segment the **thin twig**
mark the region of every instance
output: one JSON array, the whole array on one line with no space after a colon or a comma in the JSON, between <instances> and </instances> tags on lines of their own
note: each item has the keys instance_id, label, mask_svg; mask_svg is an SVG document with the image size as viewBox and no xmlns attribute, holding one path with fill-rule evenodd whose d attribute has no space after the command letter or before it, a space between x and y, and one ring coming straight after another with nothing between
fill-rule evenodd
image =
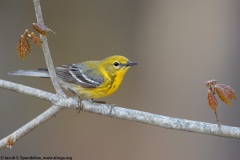
<instances>
[{"instance_id":1,"label":"thin twig","mask_svg":"<svg viewBox=\"0 0 240 160\"><path fill-rule=\"evenodd\" d=\"M240 138L240 128L236 127L227 126L221 125L221 129L219 129L217 124L214 124L189 120L164 116L150 113L136 110L128 109L116 106L112 106L107 104L94 103L90 101L82 101L82 111L84 111L112 117L138 122L170 129L192 132L217 136L233 138ZM62 108L65 106L66 108L77 109L78 107L78 100L71 98L62 98L61 96L29 87L11 82L0 80L0 88L2 88L33 96L45 100L50 101L54 104L55 103ZM20 131L17 130L15 133L22 135L17 137L14 135L13 137L17 140L22 137L30 131L33 127L28 131L27 127L24 129L20 129ZM5 147L7 139L5 138L0 141L0 148ZM45 117L46 111L39 116ZM48 119L43 119L40 121L44 122ZM40 125L34 125L34 129L39 126ZM8 137L13 136L10 134ZM57 113L54 110L53 113Z\"/></svg>"},{"instance_id":2,"label":"thin twig","mask_svg":"<svg viewBox=\"0 0 240 160\"><path fill-rule=\"evenodd\" d=\"M217 123L219 128L221 128L221 125L216 111L214 111Z\"/></svg>"},{"instance_id":3,"label":"thin twig","mask_svg":"<svg viewBox=\"0 0 240 160\"><path fill-rule=\"evenodd\" d=\"M55 70L51 56L50 51L47 40L47 37L45 36L40 35L40 36L42 43L42 47L45 59L49 73L50 77L52 81L52 83L57 93L61 96L66 97L66 96L60 86L58 82ZM44 25L44 23L41 9L40 2L39 0L33 0L36 14L37 22L42 25Z\"/></svg>"},{"instance_id":4,"label":"thin twig","mask_svg":"<svg viewBox=\"0 0 240 160\"><path fill-rule=\"evenodd\" d=\"M51 107L40 115L35 118L17 130L1 140L0 143L0 149L1 149L7 146L7 144L8 138L12 137L11 138L14 143L27 134L45 122L52 117L63 108L57 106L53 106Z\"/></svg>"}]
</instances>

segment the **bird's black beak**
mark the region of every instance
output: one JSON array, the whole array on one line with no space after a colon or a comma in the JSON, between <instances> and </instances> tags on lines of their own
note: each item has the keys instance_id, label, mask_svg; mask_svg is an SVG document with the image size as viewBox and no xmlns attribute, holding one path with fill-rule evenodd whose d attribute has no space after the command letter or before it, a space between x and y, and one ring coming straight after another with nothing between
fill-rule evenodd
<instances>
[{"instance_id":1,"label":"bird's black beak","mask_svg":"<svg viewBox=\"0 0 240 160\"><path fill-rule=\"evenodd\" d=\"M135 62L133 62L129 60L128 61L125 65L126 67L131 66L137 65L137 63Z\"/></svg>"}]
</instances>

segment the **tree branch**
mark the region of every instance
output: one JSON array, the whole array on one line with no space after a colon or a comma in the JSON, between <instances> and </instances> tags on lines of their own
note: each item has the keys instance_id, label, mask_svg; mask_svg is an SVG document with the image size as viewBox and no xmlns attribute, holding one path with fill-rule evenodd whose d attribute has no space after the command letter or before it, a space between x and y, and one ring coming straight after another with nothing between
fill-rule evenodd
<instances>
[{"instance_id":1,"label":"tree branch","mask_svg":"<svg viewBox=\"0 0 240 160\"><path fill-rule=\"evenodd\" d=\"M77 109L78 109L78 102L76 99L72 98L62 98L61 96L44 91L30 87L15 83L3 80L0 79L0 88L2 88L14 91L16 92L25 94L31 96L35 97L52 102L52 104L66 108Z\"/></svg>"},{"instance_id":2,"label":"tree branch","mask_svg":"<svg viewBox=\"0 0 240 160\"><path fill-rule=\"evenodd\" d=\"M47 37L40 34L40 36L42 43L42 47L45 59L49 73L52 83L57 93L62 96L66 96L60 86L58 82L55 70L51 56L50 51L47 40ZM40 2L39 0L33 0L36 14L37 22L42 25L44 25L44 23L41 9Z\"/></svg>"},{"instance_id":3,"label":"tree branch","mask_svg":"<svg viewBox=\"0 0 240 160\"><path fill-rule=\"evenodd\" d=\"M89 101L82 101L82 111L84 111L117 118L153 125L169 129L205 134L224 137L235 138L240 138L240 128L236 127L226 126L222 125L220 130L217 124L214 124L184 119L169 117L150 113L146 112L119 107L106 104L102 104L96 103ZM64 107L66 108L77 109L78 107L78 100L73 98L62 98L61 96L37 89L14 83L8 81L0 80L0 88L2 88L29 95L52 102L53 106L31 121L27 124L11 134L0 141L0 149L7 146L7 139L10 137L16 141L46 121L53 116Z\"/></svg>"},{"instance_id":4,"label":"tree branch","mask_svg":"<svg viewBox=\"0 0 240 160\"><path fill-rule=\"evenodd\" d=\"M51 106L51 107L40 115L35 118L17 130L8 136L4 138L0 141L0 149L1 149L7 146L7 144L8 138L11 138L13 142L14 143L21 138L39 126L45 122L52 117L63 108L56 106Z\"/></svg>"}]
</instances>

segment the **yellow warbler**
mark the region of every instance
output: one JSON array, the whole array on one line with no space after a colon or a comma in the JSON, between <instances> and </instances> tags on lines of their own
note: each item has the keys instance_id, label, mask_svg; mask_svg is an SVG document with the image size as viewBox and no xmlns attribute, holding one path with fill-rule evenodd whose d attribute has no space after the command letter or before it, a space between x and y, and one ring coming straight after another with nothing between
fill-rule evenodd
<instances>
[{"instance_id":1,"label":"yellow warbler","mask_svg":"<svg viewBox=\"0 0 240 160\"><path fill-rule=\"evenodd\" d=\"M87 61L80 63L67 65L63 65L55 68L59 83L64 88L73 92L78 96L92 99L95 98L100 98L105 97L112 94L117 91L120 85L125 74L131 66L138 64L131 61L125 57L117 55L115 55L106 58L100 61ZM47 69L40 69L36 70L20 70L9 73L11 75L33 76L36 77L44 77L49 78L49 74Z\"/></svg>"}]
</instances>

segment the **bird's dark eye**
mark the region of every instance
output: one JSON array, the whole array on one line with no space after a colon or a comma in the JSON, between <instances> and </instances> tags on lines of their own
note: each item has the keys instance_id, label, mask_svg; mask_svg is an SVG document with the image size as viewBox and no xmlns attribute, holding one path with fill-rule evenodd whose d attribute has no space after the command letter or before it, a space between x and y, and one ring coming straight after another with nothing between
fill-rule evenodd
<instances>
[{"instance_id":1,"label":"bird's dark eye","mask_svg":"<svg viewBox=\"0 0 240 160\"><path fill-rule=\"evenodd\" d=\"M112 64L116 67L120 65L120 63L119 62L115 62Z\"/></svg>"}]
</instances>

